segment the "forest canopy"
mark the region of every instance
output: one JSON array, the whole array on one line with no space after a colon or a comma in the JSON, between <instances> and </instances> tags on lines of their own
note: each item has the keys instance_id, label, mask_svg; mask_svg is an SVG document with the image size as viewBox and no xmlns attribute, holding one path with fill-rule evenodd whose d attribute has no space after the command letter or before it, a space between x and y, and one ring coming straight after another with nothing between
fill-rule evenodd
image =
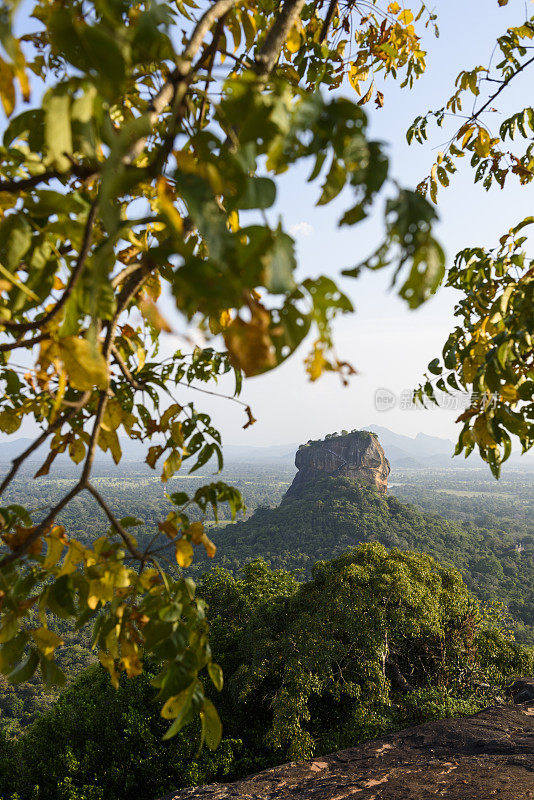
<instances>
[{"instance_id":1,"label":"forest canopy","mask_svg":"<svg viewBox=\"0 0 534 800\"><path fill-rule=\"evenodd\" d=\"M16 741L0 743L0 797L9 800L14 789L22 800L56 800L152 800L187 785L239 778L281 762L321 755L428 720L474 713L505 694L505 688L512 674L531 674L533 654L515 643L494 615L483 613L455 569L444 569L428 556L386 549L376 542L358 547L336 559L317 563L310 580L303 583L287 570L272 570L261 558L250 563L235 577L220 567L208 572L199 585L199 592L207 601L213 651L227 678L222 693L207 689L220 711L224 729L221 745L213 754L205 748L202 753L186 730L167 742L160 741L166 725L159 715L150 679L158 668L147 662L146 673L130 681L123 675L117 693L100 666L92 667L65 692L56 705Z\"/></svg>"}]
</instances>

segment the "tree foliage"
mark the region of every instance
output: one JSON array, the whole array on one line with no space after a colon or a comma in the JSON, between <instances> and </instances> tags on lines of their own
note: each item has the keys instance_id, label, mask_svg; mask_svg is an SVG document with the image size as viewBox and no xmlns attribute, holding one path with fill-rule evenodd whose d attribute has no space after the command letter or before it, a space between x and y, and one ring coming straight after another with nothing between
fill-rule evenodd
<instances>
[{"instance_id":1,"label":"tree foliage","mask_svg":"<svg viewBox=\"0 0 534 800\"><path fill-rule=\"evenodd\" d=\"M120 670L133 677L141 672L143 653L151 653L163 666L155 681L171 734L200 713L203 739L213 748L220 737L220 723L199 676L204 667L217 685L219 672L212 661L203 606L185 573L199 544L212 556L215 550L200 521L191 521L186 510L229 503L234 515L241 507L240 495L220 481L189 495L181 492L169 495L175 506L148 547L141 551L132 532L138 520L118 517L91 480L96 447L121 460L120 435L147 442L147 463L168 480L188 459L194 471L215 455L222 464L221 437L206 413L180 399L180 386L200 386L233 371L238 396L242 378L276 368L311 334L314 343L306 364L312 381L328 368L344 377L353 370L334 353L331 331L332 319L353 307L329 277L297 280L294 242L282 226L267 217L276 200L276 176L300 163L313 163L309 181L320 206L341 194L349 204L339 223L352 226L367 216L379 191L388 185L391 192L379 264L394 262L402 269L401 292L413 307L434 292L444 269L443 254L430 229L436 213L424 199L391 183L383 145L368 138L364 104L374 96L379 107L384 101L371 76L382 71L409 86L424 69L425 57L415 25L432 25L433 17L422 6L416 17L396 3L321 3L232 0L133 3L120 0L32 2L21 37L15 32L16 0L2 6L0 25L0 94L8 122L2 139L0 189L0 329L1 431L13 434L28 417L43 431L15 461L0 486L3 493L27 457L46 441L51 450L36 475L46 475L58 454L66 452L81 471L74 487L41 514L13 504L2 508L0 667L13 682L29 679L38 667L47 683L65 680L53 656L63 640L50 626L52 614L82 626L92 621L94 644L115 685ZM111 524L91 543L81 543L55 522L57 514L82 492L89 492ZM211 346L165 356L160 351L176 320L214 338ZM340 87L345 75L362 97L356 101L319 90ZM176 312L170 322L161 308L172 300ZM254 422L246 407L246 426Z\"/></svg>"},{"instance_id":2,"label":"tree foliage","mask_svg":"<svg viewBox=\"0 0 534 800\"><path fill-rule=\"evenodd\" d=\"M430 375L416 393L420 401L435 402L435 388L447 392L465 389L472 392L470 407L457 420L463 423L456 452L468 455L476 445L495 476L499 475L501 465L510 455L514 435L525 453L534 443L534 352L532 336L534 329L534 268L525 246L529 226L534 220L529 215L503 234L495 248L469 247L459 253L447 276L446 284L460 291L461 299L454 310L459 322L444 346L442 356L429 364ZM503 189L506 180L518 180L521 186L528 186L534 178L534 110L528 106L502 116L500 105L510 85L533 65L534 15L498 37L490 65L462 71L456 79L455 91L444 106L416 119L407 134L408 141L427 141L429 121L451 131L449 142L433 164L429 175L420 182L418 189L436 204L439 187L448 187L457 168L458 159L468 158L476 181L487 190L495 186ZM472 110L466 114L462 105L472 101ZM499 0L499 6L507 5L507 0ZM498 115L501 124L493 123Z\"/></svg>"},{"instance_id":3,"label":"tree foliage","mask_svg":"<svg viewBox=\"0 0 534 800\"><path fill-rule=\"evenodd\" d=\"M160 742L166 723L160 717L149 680L154 671L148 663L146 673L130 681L121 675L119 691L115 693L100 666L93 667L62 695L55 708L45 714L15 742L0 742L0 797L9 800L15 790L21 800L154 800L187 785L234 779L295 758L316 756L428 720L473 713L503 694L503 689L516 674L528 674L532 667L532 654L516 644L493 615L483 615L456 570L441 568L428 556L386 549L374 542L315 566L311 580L301 583L290 571L270 569L262 559L250 563L235 577L220 567L205 574L198 591L206 598L214 654L224 667L227 681L217 700L224 726L224 737L217 752L199 752L185 730L170 741ZM13 763L21 765L15 775Z\"/></svg>"}]
</instances>

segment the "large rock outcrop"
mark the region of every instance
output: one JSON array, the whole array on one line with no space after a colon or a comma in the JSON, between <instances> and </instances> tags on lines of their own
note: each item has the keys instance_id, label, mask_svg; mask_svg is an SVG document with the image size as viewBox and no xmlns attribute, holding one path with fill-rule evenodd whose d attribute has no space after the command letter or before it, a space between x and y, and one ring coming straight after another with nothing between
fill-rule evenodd
<instances>
[{"instance_id":1,"label":"large rock outcrop","mask_svg":"<svg viewBox=\"0 0 534 800\"><path fill-rule=\"evenodd\" d=\"M347 477L368 486L374 486L382 493L387 493L387 480L390 470L390 466L376 435L365 431L354 431L350 433L337 435L318 441L312 441L300 446L296 454L295 463L298 471L286 496L296 496L312 481L327 476Z\"/></svg>"},{"instance_id":2,"label":"large rock outcrop","mask_svg":"<svg viewBox=\"0 0 534 800\"><path fill-rule=\"evenodd\" d=\"M461 719L449 719L420 725L359 746L307 762L286 764L234 783L225 785L219 784L182 790L167 796L164 800L430 800L435 797L450 800L534 800L534 704L528 701L516 706L503 705L490 708L474 716Z\"/></svg>"}]
</instances>

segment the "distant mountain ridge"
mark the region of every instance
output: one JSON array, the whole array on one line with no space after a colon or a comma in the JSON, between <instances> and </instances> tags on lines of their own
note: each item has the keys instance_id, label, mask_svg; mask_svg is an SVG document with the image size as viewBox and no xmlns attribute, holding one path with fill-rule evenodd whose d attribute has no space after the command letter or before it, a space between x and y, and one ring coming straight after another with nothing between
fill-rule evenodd
<instances>
[{"instance_id":1,"label":"distant mountain ridge","mask_svg":"<svg viewBox=\"0 0 534 800\"><path fill-rule=\"evenodd\" d=\"M474 452L467 460L461 456L453 458L455 443L450 440L421 433L413 437L398 433L379 425L368 425L360 430L377 433L386 456L392 467L420 469L431 468L479 468L485 465ZM264 446L232 445L223 443L223 453L228 464L236 463L293 465L298 443L293 443ZM9 463L32 443L33 439L26 438L0 440L0 466ZM124 462L144 462L148 445L121 436L121 444ZM507 463L511 466L534 470L534 452L521 456L517 454L512 455ZM29 458L33 462L45 459L48 450L44 444ZM112 464L112 457L97 450L97 461ZM68 461L68 456L63 455L58 458L64 462Z\"/></svg>"}]
</instances>

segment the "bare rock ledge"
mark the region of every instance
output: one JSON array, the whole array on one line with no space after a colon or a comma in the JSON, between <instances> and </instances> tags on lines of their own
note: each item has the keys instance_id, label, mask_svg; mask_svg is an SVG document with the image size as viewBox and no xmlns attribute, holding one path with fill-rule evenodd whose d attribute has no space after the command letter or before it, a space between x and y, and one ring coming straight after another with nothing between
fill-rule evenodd
<instances>
[{"instance_id":1,"label":"bare rock ledge","mask_svg":"<svg viewBox=\"0 0 534 800\"><path fill-rule=\"evenodd\" d=\"M521 704L495 706L468 718L443 720L420 725L359 746L307 762L286 764L231 784L217 784L180 790L161 800L349 800L429 800L434 797L449 800L534 800L534 699ZM531 692L534 698L534 681L523 681Z\"/></svg>"},{"instance_id":2,"label":"bare rock ledge","mask_svg":"<svg viewBox=\"0 0 534 800\"><path fill-rule=\"evenodd\" d=\"M387 493L387 480L390 470L390 465L375 434L364 431L355 431L348 433L335 435L323 440L315 441L300 446L295 456L295 465L298 470L291 485L286 494L288 498L301 494L311 482L327 476L346 477L365 485L373 486L381 493Z\"/></svg>"}]
</instances>

